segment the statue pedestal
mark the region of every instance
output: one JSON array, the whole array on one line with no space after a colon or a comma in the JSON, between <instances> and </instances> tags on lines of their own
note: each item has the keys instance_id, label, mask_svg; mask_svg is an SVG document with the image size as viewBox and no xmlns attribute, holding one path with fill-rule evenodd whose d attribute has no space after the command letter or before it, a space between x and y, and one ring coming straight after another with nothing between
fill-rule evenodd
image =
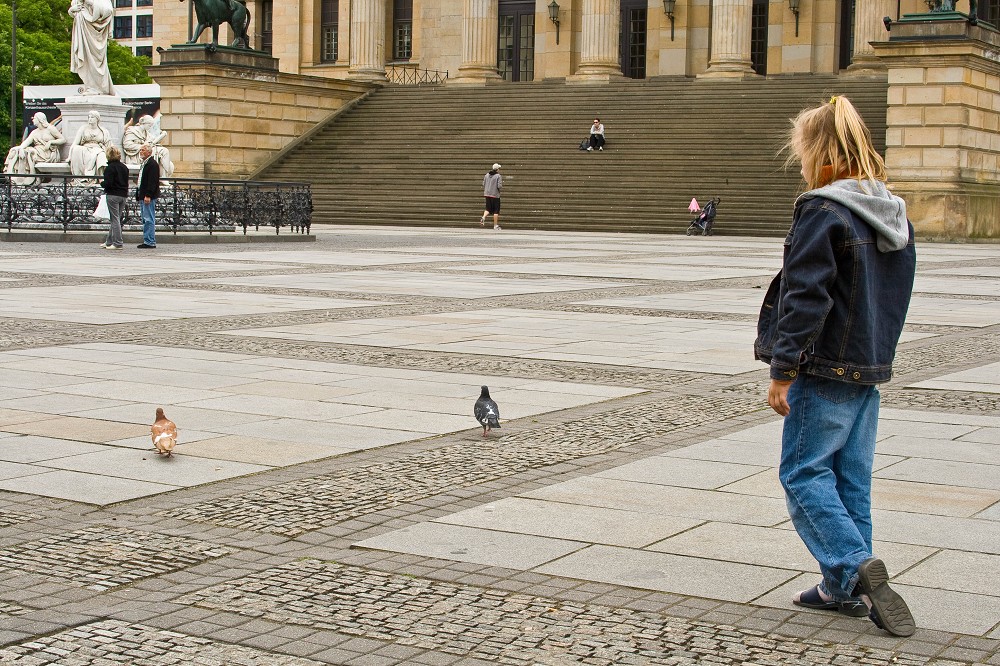
<instances>
[{"instance_id":1,"label":"statue pedestal","mask_svg":"<svg viewBox=\"0 0 1000 666\"><path fill-rule=\"evenodd\" d=\"M364 83L278 72L277 60L264 53L220 46L213 50L202 44L175 46L161 53L159 64L147 69L161 89L161 129L168 133L171 158L176 166L175 177L246 179L277 153L350 102L376 87Z\"/></svg>"},{"instance_id":2,"label":"statue pedestal","mask_svg":"<svg viewBox=\"0 0 1000 666\"><path fill-rule=\"evenodd\" d=\"M886 141L886 161L889 178L895 192L906 200L909 217L919 235L952 239L1000 238L1000 158L996 147L1000 145L1000 31L970 24L967 16L952 11L918 15L906 15L901 21L892 23L889 41L872 43L877 55L887 66L889 84Z\"/></svg>"},{"instance_id":3,"label":"statue pedestal","mask_svg":"<svg viewBox=\"0 0 1000 666\"><path fill-rule=\"evenodd\" d=\"M278 60L266 52L223 46L212 47L208 44L196 43L194 44L175 44L160 54L160 65L198 65L211 64L224 67L245 68L266 72L278 72Z\"/></svg>"},{"instance_id":4,"label":"statue pedestal","mask_svg":"<svg viewBox=\"0 0 1000 666\"><path fill-rule=\"evenodd\" d=\"M61 130L66 142L61 148L61 154L63 161L67 160L73 142L80 127L88 124L88 114L92 111L98 111L101 116L101 125L109 132L112 143L120 148L125 124L125 119L131 107L123 105L121 98L116 96L98 95L89 96L79 95L66 98L65 102L55 104L60 110L62 119Z\"/></svg>"}]
</instances>

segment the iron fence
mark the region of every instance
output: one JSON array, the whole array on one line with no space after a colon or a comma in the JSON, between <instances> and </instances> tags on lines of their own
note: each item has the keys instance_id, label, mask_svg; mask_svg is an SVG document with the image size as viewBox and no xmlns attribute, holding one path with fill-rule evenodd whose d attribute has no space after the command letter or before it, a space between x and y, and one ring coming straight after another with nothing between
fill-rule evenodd
<instances>
[{"instance_id":1,"label":"iron fence","mask_svg":"<svg viewBox=\"0 0 1000 666\"><path fill-rule=\"evenodd\" d=\"M161 182L160 195L156 201L157 228L174 232L185 231L229 232L273 227L277 235L283 227L294 233L310 233L312 208L311 186L306 183L171 178ZM27 229L93 230L106 229L106 224L91 216L103 191L93 178L58 175L50 175L28 178L13 174L0 174L0 224L9 231ZM141 225L139 203L131 196L126 198L126 209L123 214L123 227Z\"/></svg>"},{"instance_id":2,"label":"iron fence","mask_svg":"<svg viewBox=\"0 0 1000 666\"><path fill-rule=\"evenodd\" d=\"M388 65L386 71L387 79L390 84L401 85L439 84L445 82L449 77L448 71L430 70L398 65Z\"/></svg>"}]
</instances>

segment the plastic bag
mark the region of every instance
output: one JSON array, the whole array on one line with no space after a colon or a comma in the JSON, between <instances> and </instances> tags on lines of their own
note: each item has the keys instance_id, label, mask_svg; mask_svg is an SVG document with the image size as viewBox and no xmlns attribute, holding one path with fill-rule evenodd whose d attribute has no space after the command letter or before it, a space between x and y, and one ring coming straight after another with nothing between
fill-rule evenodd
<instances>
[{"instance_id":1,"label":"plastic bag","mask_svg":"<svg viewBox=\"0 0 1000 666\"><path fill-rule=\"evenodd\" d=\"M109 221L110 219L110 212L108 207L106 195L101 195L98 205L92 214L92 217Z\"/></svg>"}]
</instances>

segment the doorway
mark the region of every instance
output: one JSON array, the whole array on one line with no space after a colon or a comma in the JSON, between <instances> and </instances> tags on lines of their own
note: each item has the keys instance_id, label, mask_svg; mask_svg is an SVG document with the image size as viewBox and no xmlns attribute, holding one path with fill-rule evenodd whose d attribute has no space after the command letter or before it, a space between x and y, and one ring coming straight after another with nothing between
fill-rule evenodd
<instances>
[{"instance_id":1,"label":"doorway","mask_svg":"<svg viewBox=\"0 0 1000 666\"><path fill-rule=\"evenodd\" d=\"M768 14L769 5L768 0L753 0L751 12L751 56L752 68L755 73L762 76L767 75L768 24L769 19Z\"/></svg>"},{"instance_id":2,"label":"doorway","mask_svg":"<svg viewBox=\"0 0 1000 666\"><path fill-rule=\"evenodd\" d=\"M620 43L620 66L625 77L636 79L644 79L646 75L647 23L647 0L621 0Z\"/></svg>"},{"instance_id":3,"label":"doorway","mask_svg":"<svg viewBox=\"0 0 1000 666\"><path fill-rule=\"evenodd\" d=\"M855 0L841 0L840 7L840 17L839 26L840 30L839 41L839 69L844 70L848 68L852 63L854 48L853 40L854 36L854 25L856 8L856 4Z\"/></svg>"},{"instance_id":4,"label":"doorway","mask_svg":"<svg viewBox=\"0 0 1000 666\"><path fill-rule=\"evenodd\" d=\"M535 10L535 2L521 0L499 1L498 72L505 81L532 81L534 72Z\"/></svg>"}]
</instances>

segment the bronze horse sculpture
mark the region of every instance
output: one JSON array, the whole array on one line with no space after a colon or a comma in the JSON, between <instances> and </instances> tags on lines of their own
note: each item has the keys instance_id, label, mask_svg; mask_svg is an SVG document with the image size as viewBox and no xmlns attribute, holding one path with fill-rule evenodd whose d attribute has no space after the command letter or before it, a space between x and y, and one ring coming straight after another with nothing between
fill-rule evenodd
<instances>
[{"instance_id":1,"label":"bronze horse sculpture","mask_svg":"<svg viewBox=\"0 0 1000 666\"><path fill-rule=\"evenodd\" d=\"M221 24L228 23L235 36L232 46L247 49L251 49L250 40L247 31L250 20L250 15L244 1L236 0L192 0L198 22L188 43L192 44L196 43L202 33L208 27L212 27L212 41L209 49L214 50L218 45L218 32Z\"/></svg>"}]
</instances>

